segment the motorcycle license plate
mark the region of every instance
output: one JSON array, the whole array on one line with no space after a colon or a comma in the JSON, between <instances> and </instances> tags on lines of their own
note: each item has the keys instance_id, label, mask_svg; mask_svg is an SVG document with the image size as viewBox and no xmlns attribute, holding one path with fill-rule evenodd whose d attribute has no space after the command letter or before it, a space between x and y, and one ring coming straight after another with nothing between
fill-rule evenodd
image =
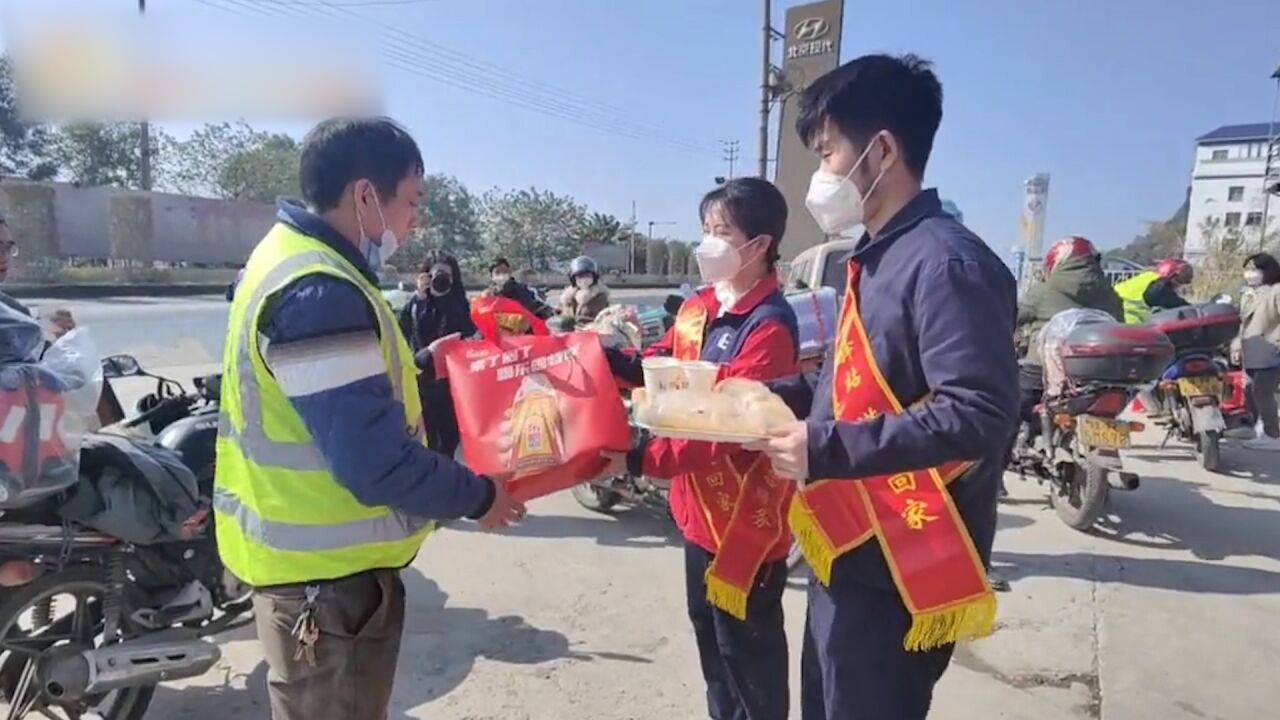
<instances>
[{"instance_id":1,"label":"motorcycle license plate","mask_svg":"<svg viewBox=\"0 0 1280 720\"><path fill-rule=\"evenodd\" d=\"M1221 396L1223 389L1222 382L1217 378L1209 377L1178 378L1178 386L1180 394L1186 397L1213 396Z\"/></svg>"},{"instance_id":2,"label":"motorcycle license plate","mask_svg":"<svg viewBox=\"0 0 1280 720\"><path fill-rule=\"evenodd\" d=\"M1128 424L1106 419L1085 415L1077 418L1078 435L1082 443L1092 448L1111 449L1121 449L1130 447L1130 433Z\"/></svg>"}]
</instances>

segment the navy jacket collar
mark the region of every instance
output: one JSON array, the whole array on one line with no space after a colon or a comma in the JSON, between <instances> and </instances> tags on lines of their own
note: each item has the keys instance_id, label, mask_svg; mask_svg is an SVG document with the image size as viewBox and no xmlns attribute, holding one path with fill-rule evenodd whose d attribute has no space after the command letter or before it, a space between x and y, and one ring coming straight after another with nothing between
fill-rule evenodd
<instances>
[{"instance_id":1,"label":"navy jacket collar","mask_svg":"<svg viewBox=\"0 0 1280 720\"><path fill-rule=\"evenodd\" d=\"M278 204L278 220L305 235L322 242L340 254L358 270L375 286L379 286L379 279L364 256L342 235L322 218L299 204L286 200L281 200Z\"/></svg>"},{"instance_id":2,"label":"navy jacket collar","mask_svg":"<svg viewBox=\"0 0 1280 720\"><path fill-rule=\"evenodd\" d=\"M874 246L882 248L906 233L922 220L942 213L941 204L936 189L927 189L919 193L890 219L879 236L873 238L865 232L857 244L854 255L859 254Z\"/></svg>"}]
</instances>

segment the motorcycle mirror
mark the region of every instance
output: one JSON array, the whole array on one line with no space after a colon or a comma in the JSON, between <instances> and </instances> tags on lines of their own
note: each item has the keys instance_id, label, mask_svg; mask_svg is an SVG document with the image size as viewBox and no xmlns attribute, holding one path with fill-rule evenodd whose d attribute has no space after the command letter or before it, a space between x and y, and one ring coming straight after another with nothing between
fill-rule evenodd
<instances>
[{"instance_id":1,"label":"motorcycle mirror","mask_svg":"<svg viewBox=\"0 0 1280 720\"><path fill-rule=\"evenodd\" d=\"M104 376L108 378L117 378L140 375L144 374L137 360L133 356L124 354L109 356L102 361Z\"/></svg>"}]
</instances>

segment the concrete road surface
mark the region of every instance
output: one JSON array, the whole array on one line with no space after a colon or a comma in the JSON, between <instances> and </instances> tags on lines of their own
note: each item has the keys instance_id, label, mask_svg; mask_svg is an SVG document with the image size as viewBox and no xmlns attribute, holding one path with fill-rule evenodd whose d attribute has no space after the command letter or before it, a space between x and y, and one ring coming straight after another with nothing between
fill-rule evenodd
<instances>
[{"instance_id":1,"label":"concrete road surface","mask_svg":"<svg viewBox=\"0 0 1280 720\"><path fill-rule=\"evenodd\" d=\"M1001 506L995 565L1013 586L1000 596L999 630L989 639L960 647L939 688L932 717L942 720L988 720L992 718L1146 720L1280 718L1280 474L1280 455L1224 448L1225 472L1211 475L1199 469L1183 445L1158 450L1160 437L1148 432L1125 461L1144 481L1140 490L1112 495L1111 513L1092 536L1066 529L1046 506L1042 488L1010 477L1011 498ZM391 717L487 720L691 719L705 717L700 674L685 612L679 539L666 520L636 509L611 517L590 513L564 493L535 502L521 527L489 535L464 522L433 535L405 577L410 607ZM209 368L218 346L199 334L220 321L218 306L197 302L165 310L153 304L106 302L73 309L88 324L117 333L103 347L133 350L155 367L189 375ZM265 666L250 629L223 638L224 659L206 676L161 688L149 717L206 720L267 718ZM803 579L785 597L796 676L804 605Z\"/></svg>"}]
</instances>

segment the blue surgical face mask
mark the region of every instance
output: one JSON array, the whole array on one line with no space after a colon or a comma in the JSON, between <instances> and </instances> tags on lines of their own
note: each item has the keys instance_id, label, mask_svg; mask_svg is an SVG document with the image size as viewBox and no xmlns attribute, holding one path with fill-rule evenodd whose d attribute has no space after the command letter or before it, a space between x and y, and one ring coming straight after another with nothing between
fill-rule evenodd
<instances>
[{"instance_id":1,"label":"blue surgical face mask","mask_svg":"<svg viewBox=\"0 0 1280 720\"><path fill-rule=\"evenodd\" d=\"M378 242L374 243L367 234L365 229L358 199L356 203L357 219L360 236L360 250L372 268L377 269L393 255L399 248L399 240L387 225L376 190L373 193L374 205L383 228Z\"/></svg>"}]
</instances>

